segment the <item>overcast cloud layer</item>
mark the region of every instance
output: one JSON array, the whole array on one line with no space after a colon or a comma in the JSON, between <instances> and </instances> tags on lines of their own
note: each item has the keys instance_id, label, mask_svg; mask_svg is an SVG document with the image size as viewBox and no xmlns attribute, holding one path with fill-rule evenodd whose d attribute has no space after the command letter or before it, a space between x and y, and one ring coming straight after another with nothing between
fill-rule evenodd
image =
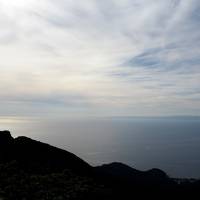
<instances>
[{"instance_id":1,"label":"overcast cloud layer","mask_svg":"<svg viewBox=\"0 0 200 200\"><path fill-rule=\"evenodd\" d=\"M1 116L81 116L85 115L100 116L109 116L168 115L200 115L200 0L194 0L75 0L0 0L0 112Z\"/></svg>"}]
</instances>

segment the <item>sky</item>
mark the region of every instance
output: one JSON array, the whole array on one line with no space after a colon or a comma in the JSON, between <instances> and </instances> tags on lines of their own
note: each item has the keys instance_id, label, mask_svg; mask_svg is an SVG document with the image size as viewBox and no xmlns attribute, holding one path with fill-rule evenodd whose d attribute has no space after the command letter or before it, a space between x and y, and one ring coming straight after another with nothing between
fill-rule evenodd
<instances>
[{"instance_id":1,"label":"sky","mask_svg":"<svg viewBox=\"0 0 200 200\"><path fill-rule=\"evenodd\" d=\"M30 117L35 116L40 117L107 116L145 116L200 115L200 0L194 0L75 0L14 0L0 0L0 117L19 116Z\"/></svg>"}]
</instances>

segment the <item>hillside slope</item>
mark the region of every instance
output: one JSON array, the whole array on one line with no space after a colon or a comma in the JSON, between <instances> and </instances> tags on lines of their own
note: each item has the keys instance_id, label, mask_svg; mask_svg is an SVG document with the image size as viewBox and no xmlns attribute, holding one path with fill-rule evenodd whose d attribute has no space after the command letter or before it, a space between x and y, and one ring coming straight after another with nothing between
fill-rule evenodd
<instances>
[{"instance_id":1,"label":"hillside slope","mask_svg":"<svg viewBox=\"0 0 200 200\"><path fill-rule=\"evenodd\" d=\"M106 200L122 199L149 198L160 199L166 197L169 199L176 197L191 197L199 194L200 184L198 180L180 182L167 176L166 173L159 169L152 169L144 172L132 168L122 163L115 162L96 167L93 167L75 155L69 152L35 140L25 137L21 137L13 138L9 131L0 131L0 199L9 200L64 200L69 199L80 200L89 199Z\"/></svg>"}]
</instances>

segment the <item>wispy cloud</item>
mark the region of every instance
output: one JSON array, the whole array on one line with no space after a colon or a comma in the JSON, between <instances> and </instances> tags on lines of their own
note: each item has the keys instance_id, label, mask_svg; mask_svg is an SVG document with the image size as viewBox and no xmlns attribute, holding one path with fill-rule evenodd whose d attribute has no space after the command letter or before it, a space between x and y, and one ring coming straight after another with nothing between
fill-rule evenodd
<instances>
[{"instance_id":1,"label":"wispy cloud","mask_svg":"<svg viewBox=\"0 0 200 200\"><path fill-rule=\"evenodd\" d=\"M83 110L85 114L100 115L154 115L191 114L196 115L200 114L199 104L200 92L198 88L200 81L200 28L200 17L199 12L200 4L199 0L172 0L168 1L140 0L104 0L100 1L94 0L77 1L67 0L54 1L50 0L35 1L31 0L0 0L0 53L1 57L0 64L0 102L3 107L1 115L8 115L14 113L21 115L38 115L56 113L75 114L79 115Z\"/></svg>"}]
</instances>

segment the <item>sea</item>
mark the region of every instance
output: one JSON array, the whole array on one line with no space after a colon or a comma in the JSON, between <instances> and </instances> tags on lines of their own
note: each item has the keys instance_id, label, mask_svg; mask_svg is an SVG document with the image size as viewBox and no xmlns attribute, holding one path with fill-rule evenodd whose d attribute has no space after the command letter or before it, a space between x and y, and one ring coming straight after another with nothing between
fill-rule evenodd
<instances>
[{"instance_id":1,"label":"sea","mask_svg":"<svg viewBox=\"0 0 200 200\"><path fill-rule=\"evenodd\" d=\"M10 130L13 137L24 136L30 137L33 139L41 141L66 150L75 154L93 166L101 165L106 163L117 162L121 162L139 170L148 170L152 168L158 168L164 170L170 177L179 178L200 178L200 117L123 117L79 118L72 119L56 118L34 118L2 117L0 120L0 130Z\"/></svg>"}]
</instances>

